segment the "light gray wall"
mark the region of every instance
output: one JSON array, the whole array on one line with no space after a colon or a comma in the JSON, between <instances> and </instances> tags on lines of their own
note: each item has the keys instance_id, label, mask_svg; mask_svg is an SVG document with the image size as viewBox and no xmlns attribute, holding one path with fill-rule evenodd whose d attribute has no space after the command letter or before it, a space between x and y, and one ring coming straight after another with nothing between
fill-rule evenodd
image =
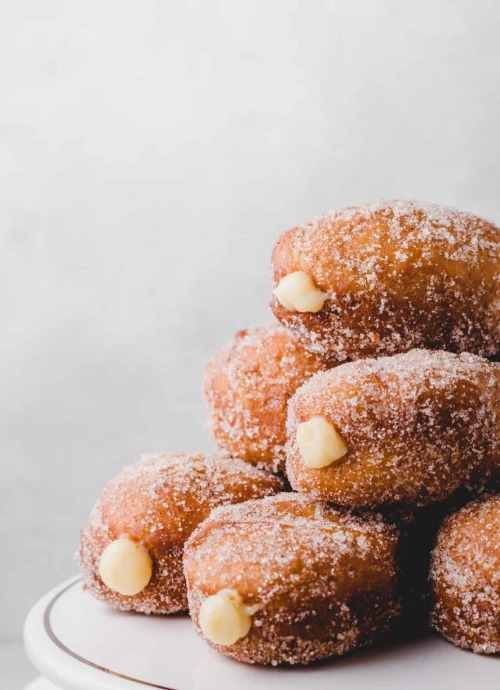
<instances>
[{"instance_id":1,"label":"light gray wall","mask_svg":"<svg viewBox=\"0 0 500 690\"><path fill-rule=\"evenodd\" d=\"M384 198L409 196L454 205L500 220L500 90L498 86L500 5L494 1L401 0L176 2L139 0L21 1L0 4L0 351L2 561L0 635L5 642L19 635L24 612L41 593L74 571L71 556L77 545L79 528L105 480L145 450L209 448L199 384L205 360L238 328L268 319L269 255L277 235L291 225L335 206Z\"/></svg>"}]
</instances>

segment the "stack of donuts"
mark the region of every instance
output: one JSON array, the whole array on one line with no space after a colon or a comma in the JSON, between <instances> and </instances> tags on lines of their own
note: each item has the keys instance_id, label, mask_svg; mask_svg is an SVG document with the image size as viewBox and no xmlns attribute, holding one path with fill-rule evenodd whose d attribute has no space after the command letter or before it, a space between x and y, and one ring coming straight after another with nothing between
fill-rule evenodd
<instances>
[{"instance_id":1,"label":"stack of donuts","mask_svg":"<svg viewBox=\"0 0 500 690\"><path fill-rule=\"evenodd\" d=\"M81 533L80 562L86 590L119 609L158 614L189 611L197 633L218 652L245 662L269 665L309 663L355 650L380 638L387 640L429 624L457 646L484 654L500 653L500 363L499 227L468 213L413 201L391 201L335 211L282 234L275 247L272 260L274 288L270 306L278 322L242 330L208 362L203 385L211 431L219 452L215 455L169 452L143 457L108 483Z\"/></svg>"}]
</instances>

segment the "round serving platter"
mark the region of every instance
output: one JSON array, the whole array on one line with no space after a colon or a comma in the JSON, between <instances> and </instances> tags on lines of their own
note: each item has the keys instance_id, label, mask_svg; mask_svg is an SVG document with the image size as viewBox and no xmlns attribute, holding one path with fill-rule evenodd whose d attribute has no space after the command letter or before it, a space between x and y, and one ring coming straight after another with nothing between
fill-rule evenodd
<instances>
[{"instance_id":1,"label":"round serving platter","mask_svg":"<svg viewBox=\"0 0 500 690\"><path fill-rule=\"evenodd\" d=\"M500 658L476 655L460 650L435 635L389 647L376 647L309 667L262 668L235 662L213 651L197 637L187 616L146 616L117 612L84 592L78 578L63 583L44 596L32 609L25 623L25 644L28 655L45 680L31 688L55 688L63 690L138 690L142 688L157 688L163 690L254 690L259 687L268 690L331 690L336 687L345 690L395 690L421 688L428 690L469 690L474 687L489 690L500 688Z\"/></svg>"}]
</instances>

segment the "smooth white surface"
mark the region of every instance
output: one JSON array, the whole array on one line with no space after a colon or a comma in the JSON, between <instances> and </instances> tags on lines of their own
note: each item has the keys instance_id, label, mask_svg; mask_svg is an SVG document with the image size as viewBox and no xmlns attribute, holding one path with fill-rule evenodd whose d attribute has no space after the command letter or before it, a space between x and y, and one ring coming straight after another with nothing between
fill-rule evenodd
<instances>
[{"instance_id":1,"label":"smooth white surface","mask_svg":"<svg viewBox=\"0 0 500 690\"><path fill-rule=\"evenodd\" d=\"M26 611L45 590L73 572L72 555L77 547L79 529L106 479L144 452L172 449L209 449L199 384L207 358L239 328L269 319L269 256L278 233L331 207L381 198L410 196L462 207L500 221L500 91L498 87L500 3L495 0L296 0L238 0L169 2L156 0L6 0L0 3L0 463L0 534L4 566L0 572L0 650L19 635ZM17 659L7 651L0 675L0 686L10 688Z\"/></svg>"},{"instance_id":2,"label":"smooth white surface","mask_svg":"<svg viewBox=\"0 0 500 690\"><path fill-rule=\"evenodd\" d=\"M84 593L79 581L69 586L65 583L48 594L31 611L25 626L25 644L32 661L46 678L69 690L123 690L149 686L179 690L219 690L223 688L282 690L328 690L335 686L346 690L393 690L425 688L429 690L468 690L472 687L479 687L483 690L497 690L500 670L500 660L463 651L435 636L430 637L389 648L371 649L308 668L260 668L232 661L213 651L195 635L189 617L149 617L117 612ZM48 616L46 612L55 600Z\"/></svg>"},{"instance_id":3,"label":"smooth white surface","mask_svg":"<svg viewBox=\"0 0 500 690\"><path fill-rule=\"evenodd\" d=\"M65 690L62 688L56 686L52 683L43 678L37 678L30 682L25 688L25 690Z\"/></svg>"}]
</instances>

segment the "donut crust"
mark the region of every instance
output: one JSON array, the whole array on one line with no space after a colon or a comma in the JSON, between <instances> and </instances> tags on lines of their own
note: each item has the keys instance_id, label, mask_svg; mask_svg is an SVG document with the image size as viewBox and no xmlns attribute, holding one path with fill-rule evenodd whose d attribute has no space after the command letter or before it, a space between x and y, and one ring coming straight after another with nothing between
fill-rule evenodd
<instances>
[{"instance_id":1,"label":"donut crust","mask_svg":"<svg viewBox=\"0 0 500 690\"><path fill-rule=\"evenodd\" d=\"M445 499L461 486L472 481L477 473L486 477L498 468L500 461L500 366L468 353L458 355L440 351L413 350L396 356L347 363L315 376L298 389L289 404L287 456L287 475L293 489L345 506L373 506L406 502L410 506L421 506ZM335 426L347 444L348 452L339 461L320 469L308 468L302 460L296 439L297 425L316 415L323 415Z\"/></svg>"},{"instance_id":2,"label":"donut crust","mask_svg":"<svg viewBox=\"0 0 500 690\"><path fill-rule=\"evenodd\" d=\"M430 575L433 602L431 621L434 627L446 638L457 646L477 653L490 654L500 654L500 494L474 501L446 519L439 533L432 556Z\"/></svg>"},{"instance_id":3,"label":"donut crust","mask_svg":"<svg viewBox=\"0 0 500 690\"><path fill-rule=\"evenodd\" d=\"M377 517L357 517L351 513L297 494L281 494L271 498L218 509L199 527L186 544L184 560L190 611L197 633L203 636L198 621L200 607L205 598L225 588L236 588L246 604L260 607L254 615L250 633L232 645L225 646L209 643L220 652L244 662L269 665L288 664L305 664L334 655L339 655L368 643L385 630L399 611L398 576L395 558L398 540L397 530Z\"/></svg>"},{"instance_id":4,"label":"donut crust","mask_svg":"<svg viewBox=\"0 0 500 690\"><path fill-rule=\"evenodd\" d=\"M84 588L96 597L122 610L132 610L144 613L172 613L187 610L187 596L182 561L184 543L193 531L209 514L214 507L272 495L283 489L283 484L279 478L237 460L211 455L179 453L162 453L143 457L137 462L127 467L106 485L81 533L79 561L84 581ZM145 545L153 559L153 574L149 583L143 591L133 596L124 596L106 587L99 574L99 560L104 549L113 541L124 535Z\"/></svg>"},{"instance_id":5,"label":"donut crust","mask_svg":"<svg viewBox=\"0 0 500 690\"><path fill-rule=\"evenodd\" d=\"M309 352L292 338L290 334L279 324L270 324L239 331L231 342L214 355L206 367L203 388L209 419L209 428L220 450L259 467L276 472L284 472L285 458L287 404L289 399L300 385L312 375L328 367L320 356Z\"/></svg>"},{"instance_id":6,"label":"donut crust","mask_svg":"<svg viewBox=\"0 0 500 690\"><path fill-rule=\"evenodd\" d=\"M414 201L382 201L371 205L352 207L330 213L284 233L277 242L272 256L273 276L275 287L283 277L296 271L305 271L328 297L322 309L316 313L300 313L287 310L274 296L270 307L278 319L305 347L335 361L393 354L406 351L416 347L475 353L486 357L498 352L500 340L500 297L499 292L500 258L499 227L466 212Z\"/></svg>"}]
</instances>

